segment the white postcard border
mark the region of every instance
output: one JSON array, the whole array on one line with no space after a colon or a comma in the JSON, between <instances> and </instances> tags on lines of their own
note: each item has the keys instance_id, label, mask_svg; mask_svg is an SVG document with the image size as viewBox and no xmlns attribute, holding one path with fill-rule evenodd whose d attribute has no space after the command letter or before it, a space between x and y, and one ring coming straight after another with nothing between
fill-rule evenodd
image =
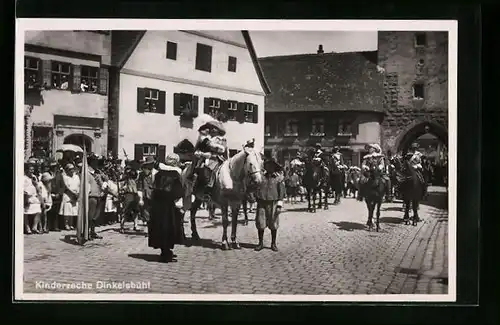
<instances>
[{"instance_id":1,"label":"white postcard border","mask_svg":"<svg viewBox=\"0 0 500 325\"><path fill-rule=\"evenodd\" d=\"M14 300L81 301L231 301L336 302L456 302L456 249L457 155L457 116L458 22L454 20L190 20L126 19L16 19L15 65L15 167L15 208L14 287ZM179 294L145 294L137 293L103 294L59 294L55 293L37 294L23 292L23 278L24 246L22 204L22 187L24 152L24 129L23 123L24 107L24 76L23 67L24 47L24 32L30 30L81 30L221 30L278 31L415 31L448 31L448 87L449 91L448 102L448 129L449 139L448 143L449 179L448 237L449 279L448 294L439 295L267 295Z\"/></svg>"}]
</instances>

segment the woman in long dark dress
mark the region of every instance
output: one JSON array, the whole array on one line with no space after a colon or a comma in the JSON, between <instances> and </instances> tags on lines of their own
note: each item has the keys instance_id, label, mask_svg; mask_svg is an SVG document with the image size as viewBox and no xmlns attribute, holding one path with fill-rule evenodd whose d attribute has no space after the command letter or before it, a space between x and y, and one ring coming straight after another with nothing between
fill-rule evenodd
<instances>
[{"instance_id":1,"label":"woman in long dark dress","mask_svg":"<svg viewBox=\"0 0 500 325\"><path fill-rule=\"evenodd\" d=\"M148 246L157 249L161 249L160 261L164 262L176 262L176 256L173 252L174 245L182 243L184 237L183 228L183 222L182 199L184 193L181 181L181 170L178 166L180 161L178 154L169 154L166 158L165 164L160 164L159 169L154 178L154 186L152 194L152 203L150 220L148 224Z\"/></svg>"}]
</instances>

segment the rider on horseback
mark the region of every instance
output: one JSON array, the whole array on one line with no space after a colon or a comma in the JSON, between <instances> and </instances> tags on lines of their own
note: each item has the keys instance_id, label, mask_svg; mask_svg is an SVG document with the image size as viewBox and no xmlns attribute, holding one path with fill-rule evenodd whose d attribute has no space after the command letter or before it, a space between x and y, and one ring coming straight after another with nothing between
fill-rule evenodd
<instances>
[{"instance_id":1,"label":"rider on horseback","mask_svg":"<svg viewBox=\"0 0 500 325\"><path fill-rule=\"evenodd\" d=\"M198 176L199 172L205 170L209 175L205 185L208 192L210 192L214 185L216 172L221 163L227 159L227 141L225 137L224 138L225 132L221 124L213 122L208 122L199 128L199 138L195 150L195 156L198 160L195 166L195 176Z\"/></svg>"},{"instance_id":2,"label":"rider on horseback","mask_svg":"<svg viewBox=\"0 0 500 325\"><path fill-rule=\"evenodd\" d=\"M314 154L313 161L317 163L321 163L322 161L322 156L324 152L323 152L321 144L317 143L315 146L316 150Z\"/></svg>"},{"instance_id":3,"label":"rider on horseback","mask_svg":"<svg viewBox=\"0 0 500 325\"><path fill-rule=\"evenodd\" d=\"M381 178L385 181L386 185L386 200L391 202L391 181L389 176L387 172L385 161L385 157L382 153L382 150L379 144L372 144L368 146L369 153L363 157L362 170L367 172L370 168L370 164L375 164L381 173Z\"/></svg>"},{"instance_id":4,"label":"rider on horseback","mask_svg":"<svg viewBox=\"0 0 500 325\"><path fill-rule=\"evenodd\" d=\"M340 166L344 165L343 156L341 152L340 153L340 149L337 145L336 147L334 147L333 153L332 158L333 156L333 160L336 166L340 169Z\"/></svg>"},{"instance_id":5,"label":"rider on horseback","mask_svg":"<svg viewBox=\"0 0 500 325\"><path fill-rule=\"evenodd\" d=\"M424 187L424 190L426 190L426 183L423 171L422 160L423 154L417 150L419 146L419 144L417 143L413 143L408 151L406 155L409 160L410 165L414 168L419 179L419 180ZM424 191L424 195L425 197L425 193Z\"/></svg>"}]
</instances>

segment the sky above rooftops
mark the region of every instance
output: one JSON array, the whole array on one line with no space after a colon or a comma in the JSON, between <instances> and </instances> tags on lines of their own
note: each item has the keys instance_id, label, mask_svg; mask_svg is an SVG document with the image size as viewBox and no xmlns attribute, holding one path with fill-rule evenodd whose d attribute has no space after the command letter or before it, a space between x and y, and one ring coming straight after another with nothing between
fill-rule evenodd
<instances>
[{"instance_id":1,"label":"sky above rooftops","mask_svg":"<svg viewBox=\"0 0 500 325\"><path fill-rule=\"evenodd\" d=\"M377 31L358 32L332 31L250 31L250 35L252 39L258 58L273 56L291 55L304 54L313 54L317 52L319 44L323 44L323 49L325 53L332 52L346 52L373 51L377 50Z\"/></svg>"}]
</instances>

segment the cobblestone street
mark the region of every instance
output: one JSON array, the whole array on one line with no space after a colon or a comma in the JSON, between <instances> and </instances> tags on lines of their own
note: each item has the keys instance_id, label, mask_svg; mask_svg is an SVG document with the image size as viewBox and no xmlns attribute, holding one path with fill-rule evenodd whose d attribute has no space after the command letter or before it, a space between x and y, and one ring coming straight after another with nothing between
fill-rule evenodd
<instances>
[{"instance_id":1,"label":"cobblestone street","mask_svg":"<svg viewBox=\"0 0 500 325\"><path fill-rule=\"evenodd\" d=\"M200 293L245 294L446 294L448 290L448 227L447 194L443 188L429 188L429 199L421 204L420 215L423 220L416 226L402 224L402 203L382 204L381 229L379 233L366 231L366 205L351 198L343 199L341 204L315 214L304 212L306 204L286 204L281 217L278 238L279 253L270 250L270 233L266 230L265 249L259 252L252 250L258 238L251 213L249 226L239 225L238 238L243 248L239 250L221 251L218 246L222 233L220 218L208 221L206 211L201 211L197 220L201 241L190 246L177 246L175 250L179 262L166 264L157 262L159 251L147 247L147 238L140 233L119 234L119 225L100 227L100 234L105 238L89 242L83 247L68 243L66 238L74 233L65 232L24 236L24 293L69 292L106 292L176 293L195 294ZM52 282L143 281L150 281L149 290L49 290L36 288L36 281ZM185 223L186 235L190 236L189 224Z\"/></svg>"}]
</instances>

